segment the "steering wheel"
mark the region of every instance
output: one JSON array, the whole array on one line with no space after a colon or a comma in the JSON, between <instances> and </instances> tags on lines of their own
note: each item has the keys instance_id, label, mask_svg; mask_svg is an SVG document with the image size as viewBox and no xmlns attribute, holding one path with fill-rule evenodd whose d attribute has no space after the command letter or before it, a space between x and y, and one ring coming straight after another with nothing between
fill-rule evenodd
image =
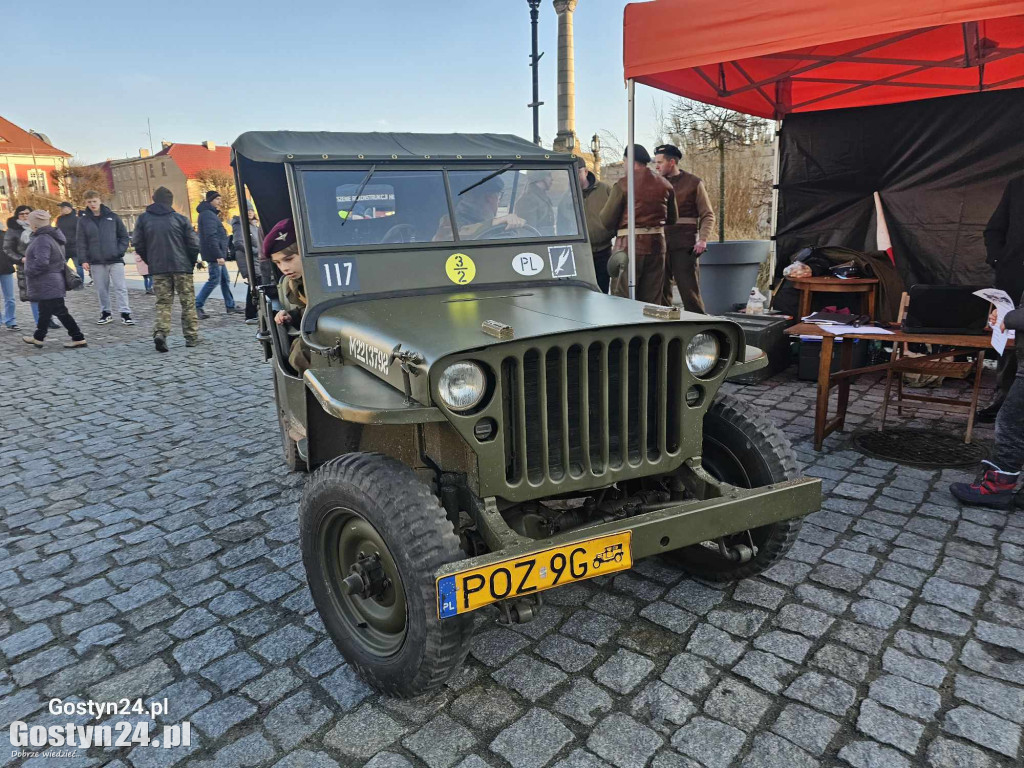
<instances>
[{"instance_id":1,"label":"steering wheel","mask_svg":"<svg viewBox=\"0 0 1024 768\"><path fill-rule=\"evenodd\" d=\"M381 243L406 243L415 242L416 238L416 229L412 224L405 223L393 226L383 236Z\"/></svg>"},{"instance_id":2,"label":"steering wheel","mask_svg":"<svg viewBox=\"0 0 1024 768\"><path fill-rule=\"evenodd\" d=\"M527 224L514 228L510 229L503 223L486 229L476 235L472 239L476 240L485 239L505 239L517 237L543 237L542 233L533 227Z\"/></svg>"}]
</instances>

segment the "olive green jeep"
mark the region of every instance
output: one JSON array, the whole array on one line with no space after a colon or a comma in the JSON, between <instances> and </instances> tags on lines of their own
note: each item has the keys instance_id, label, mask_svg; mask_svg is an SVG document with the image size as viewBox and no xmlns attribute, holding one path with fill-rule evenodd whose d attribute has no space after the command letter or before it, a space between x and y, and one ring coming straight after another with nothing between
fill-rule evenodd
<instances>
[{"instance_id":1,"label":"olive green jeep","mask_svg":"<svg viewBox=\"0 0 1024 768\"><path fill-rule=\"evenodd\" d=\"M288 329L274 322L276 287L260 286L260 341L271 364L285 460L291 469L311 472L299 507L300 543L311 594L323 623L345 658L374 686L390 695L413 696L437 687L459 668L468 650L475 610L488 606L500 623L528 622L542 610L544 590L629 569L640 559L660 555L692 575L719 582L759 574L782 556L795 540L801 518L820 504L820 481L800 478L793 451L783 435L757 408L719 391L725 380L765 365L763 353L744 344L741 328L726 319L649 306L598 291L574 157L553 153L514 136L252 132L233 143L233 166L240 200L247 189L266 228L292 216L302 261L307 305L298 332L313 354L302 376L290 366ZM247 231L244 236L252 276L256 251Z\"/></svg>"}]
</instances>

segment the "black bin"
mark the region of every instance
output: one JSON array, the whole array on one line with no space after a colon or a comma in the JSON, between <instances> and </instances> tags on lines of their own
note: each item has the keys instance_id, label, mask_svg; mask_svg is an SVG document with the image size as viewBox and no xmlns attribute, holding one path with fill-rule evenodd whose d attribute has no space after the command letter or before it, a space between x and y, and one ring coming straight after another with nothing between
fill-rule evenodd
<instances>
[{"instance_id":1,"label":"black bin","mask_svg":"<svg viewBox=\"0 0 1024 768\"><path fill-rule=\"evenodd\" d=\"M740 325L743 330L746 345L757 347L767 353L769 363L766 367L748 374L730 379L730 381L745 384L761 382L787 368L791 362L790 339L783 333L793 322L785 315L747 314L740 312L728 312L724 317Z\"/></svg>"}]
</instances>

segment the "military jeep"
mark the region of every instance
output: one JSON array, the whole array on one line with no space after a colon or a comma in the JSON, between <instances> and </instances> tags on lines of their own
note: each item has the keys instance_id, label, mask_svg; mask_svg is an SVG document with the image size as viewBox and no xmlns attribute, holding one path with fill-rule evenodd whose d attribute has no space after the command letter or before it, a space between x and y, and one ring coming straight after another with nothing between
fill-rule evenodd
<instances>
[{"instance_id":1,"label":"military jeep","mask_svg":"<svg viewBox=\"0 0 1024 768\"><path fill-rule=\"evenodd\" d=\"M476 610L487 607L499 623L529 622L541 612L545 590L630 569L640 559L658 555L703 580L727 581L758 574L780 558L794 542L801 517L819 508L820 481L801 478L788 441L758 409L719 390L726 380L766 364L762 352L744 345L741 329L730 321L605 295L597 287L574 157L545 150L511 135L251 132L233 143L233 162L239 199L247 189L266 228L286 217L294 218L308 304L298 330L313 354L302 377L290 366L288 330L274 323L275 286L260 286L260 343L271 364L284 457L290 469L310 472L299 508L300 546L312 596L324 625L343 655L376 688L391 695L414 696L442 685L466 658ZM255 251L247 231L244 235L251 276Z\"/></svg>"}]
</instances>

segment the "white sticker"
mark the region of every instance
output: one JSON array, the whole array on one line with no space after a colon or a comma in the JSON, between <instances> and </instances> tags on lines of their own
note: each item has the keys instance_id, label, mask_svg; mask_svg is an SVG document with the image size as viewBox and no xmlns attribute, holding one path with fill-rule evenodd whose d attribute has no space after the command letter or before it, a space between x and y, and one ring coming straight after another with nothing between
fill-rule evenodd
<instances>
[{"instance_id":1,"label":"white sticker","mask_svg":"<svg viewBox=\"0 0 1024 768\"><path fill-rule=\"evenodd\" d=\"M572 245L567 245L563 246L554 246L548 247L548 251L552 274L553 278L569 278L577 276L573 247Z\"/></svg>"},{"instance_id":2,"label":"white sticker","mask_svg":"<svg viewBox=\"0 0 1024 768\"><path fill-rule=\"evenodd\" d=\"M349 355L368 368L375 369L385 375L389 373L390 363L390 353L367 343L360 339L350 337Z\"/></svg>"},{"instance_id":3,"label":"white sticker","mask_svg":"<svg viewBox=\"0 0 1024 768\"><path fill-rule=\"evenodd\" d=\"M525 276L533 276L538 274L543 270L544 266L543 259L538 255L533 253L524 252L515 256L512 263L513 269L519 274Z\"/></svg>"}]
</instances>

